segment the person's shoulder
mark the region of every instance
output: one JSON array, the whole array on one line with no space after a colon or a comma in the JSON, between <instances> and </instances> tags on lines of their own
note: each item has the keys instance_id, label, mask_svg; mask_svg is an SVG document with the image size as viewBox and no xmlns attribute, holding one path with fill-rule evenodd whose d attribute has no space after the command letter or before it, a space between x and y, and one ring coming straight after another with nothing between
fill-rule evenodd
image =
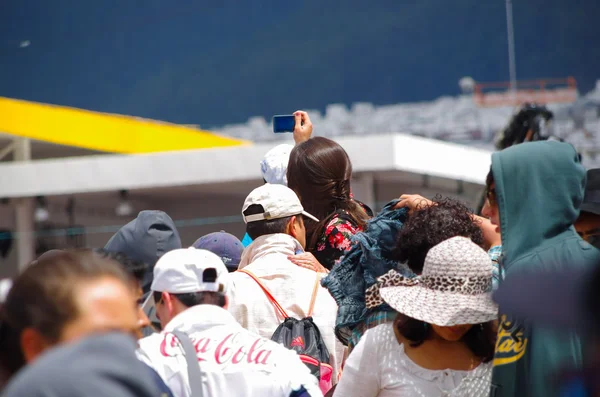
<instances>
[{"instance_id":1,"label":"person's shoulder","mask_svg":"<svg viewBox=\"0 0 600 397\"><path fill-rule=\"evenodd\" d=\"M394 328L394 322L387 322L382 324L377 325L374 327L369 329L365 332L364 337L368 337L374 339L382 338L386 338L395 335Z\"/></svg>"},{"instance_id":2,"label":"person's shoulder","mask_svg":"<svg viewBox=\"0 0 600 397\"><path fill-rule=\"evenodd\" d=\"M343 220L341 217L342 213L338 212L336 212L327 222L324 227L324 234L326 234L332 230L335 226L336 225L343 222Z\"/></svg>"},{"instance_id":3,"label":"person's shoulder","mask_svg":"<svg viewBox=\"0 0 600 397\"><path fill-rule=\"evenodd\" d=\"M574 234L558 241L546 242L532 251L509 262L505 262L505 266L513 271L519 269L526 269L530 270L537 269L542 270L560 268L568 265L570 267L585 267L597 264L600 260L600 250L591 245L573 233Z\"/></svg>"},{"instance_id":4,"label":"person's shoulder","mask_svg":"<svg viewBox=\"0 0 600 397\"><path fill-rule=\"evenodd\" d=\"M137 357L145 363L153 362L160 354L160 348L165 339L166 335L163 331L159 333L155 333L143 338L138 341L138 348L136 352Z\"/></svg>"},{"instance_id":5,"label":"person's shoulder","mask_svg":"<svg viewBox=\"0 0 600 397\"><path fill-rule=\"evenodd\" d=\"M238 282L242 282L246 279L250 279L250 276L238 270L230 273L228 275L230 287L235 286ZM250 270L247 265L245 269L249 270Z\"/></svg>"},{"instance_id":6,"label":"person's shoulder","mask_svg":"<svg viewBox=\"0 0 600 397\"><path fill-rule=\"evenodd\" d=\"M244 298L250 288L251 291L258 291L256 281L249 275L239 270L234 272L229 273L229 283L227 292L227 296L231 299L235 298L240 300L243 302L235 302L236 304L243 303ZM251 263L243 269L252 273L260 279L261 275L260 264Z\"/></svg>"},{"instance_id":7,"label":"person's shoulder","mask_svg":"<svg viewBox=\"0 0 600 397\"><path fill-rule=\"evenodd\" d=\"M393 323L385 323L366 330L352 351L349 358L356 362L365 359L375 366L380 365L390 365L390 361L384 358L392 356L397 359L402 353L404 349L400 348L403 341L396 338L393 328Z\"/></svg>"},{"instance_id":8,"label":"person's shoulder","mask_svg":"<svg viewBox=\"0 0 600 397\"><path fill-rule=\"evenodd\" d=\"M347 224L355 226L357 226L357 224L353 217L346 211L344 210L338 210L331 218L328 222L326 226L336 225L341 224Z\"/></svg>"},{"instance_id":9,"label":"person's shoulder","mask_svg":"<svg viewBox=\"0 0 600 397\"><path fill-rule=\"evenodd\" d=\"M161 343L161 342L164 338L164 332L160 332L160 333L157 332L138 340L138 347L141 348L145 347L154 346Z\"/></svg>"},{"instance_id":10,"label":"person's shoulder","mask_svg":"<svg viewBox=\"0 0 600 397\"><path fill-rule=\"evenodd\" d=\"M355 202L359 205L369 218L372 218L374 215L374 213L372 209L366 204L358 200L354 199Z\"/></svg>"},{"instance_id":11,"label":"person's shoulder","mask_svg":"<svg viewBox=\"0 0 600 397\"><path fill-rule=\"evenodd\" d=\"M328 324L335 326L338 306L334 298L329 294L328 290L323 287L319 287L318 294L315 303L313 311L313 317L315 318L315 322L319 321L326 320Z\"/></svg>"},{"instance_id":12,"label":"person's shoulder","mask_svg":"<svg viewBox=\"0 0 600 397\"><path fill-rule=\"evenodd\" d=\"M150 375L144 365L137 360L134 353L135 343L129 336L117 334L110 334L90 337L80 341L53 349L19 374L7 388L2 396L47 396L58 395L67 397L84 394L83 388L89 387L89 395L100 396L115 395L114 391L123 391L128 383L132 394L118 394L121 395L152 395L149 391L154 386Z\"/></svg>"},{"instance_id":13,"label":"person's shoulder","mask_svg":"<svg viewBox=\"0 0 600 397\"><path fill-rule=\"evenodd\" d=\"M395 350L405 342L401 334L396 335L394 322L388 322L386 323L380 324L372 328L367 330L361 339L365 338L365 343L368 345L370 350L374 351L378 355L384 354L386 352Z\"/></svg>"},{"instance_id":14,"label":"person's shoulder","mask_svg":"<svg viewBox=\"0 0 600 397\"><path fill-rule=\"evenodd\" d=\"M348 213L342 211L335 214L324 227L324 232L321 240L325 239L330 235L334 234L353 235L363 230Z\"/></svg>"},{"instance_id":15,"label":"person's shoulder","mask_svg":"<svg viewBox=\"0 0 600 397\"><path fill-rule=\"evenodd\" d=\"M368 346L367 349L374 351L387 344L385 343L392 340L397 341L394 330L394 325L392 321L387 323L379 324L374 327L367 329L361 337L359 343Z\"/></svg>"}]
</instances>

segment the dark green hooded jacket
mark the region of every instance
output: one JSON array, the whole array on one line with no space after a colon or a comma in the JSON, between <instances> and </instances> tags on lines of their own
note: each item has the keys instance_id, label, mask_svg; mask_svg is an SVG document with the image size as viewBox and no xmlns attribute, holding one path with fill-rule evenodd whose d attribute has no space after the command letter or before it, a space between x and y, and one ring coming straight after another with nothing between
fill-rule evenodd
<instances>
[{"instance_id":1,"label":"dark green hooded jacket","mask_svg":"<svg viewBox=\"0 0 600 397\"><path fill-rule=\"evenodd\" d=\"M543 141L516 145L492 155L492 170L500 216L503 252L500 262L508 275L516 273L565 268L588 267L600 262L600 252L579 237L572 226L579 214L579 207L583 198L587 172L580 163L576 151L570 144L553 141ZM554 383L561 369L580 367L584 350L581 339L574 333L560 333L532 326L523 321L505 316L500 306L501 319L495 355L491 397L552 397L557 389Z\"/></svg>"}]
</instances>

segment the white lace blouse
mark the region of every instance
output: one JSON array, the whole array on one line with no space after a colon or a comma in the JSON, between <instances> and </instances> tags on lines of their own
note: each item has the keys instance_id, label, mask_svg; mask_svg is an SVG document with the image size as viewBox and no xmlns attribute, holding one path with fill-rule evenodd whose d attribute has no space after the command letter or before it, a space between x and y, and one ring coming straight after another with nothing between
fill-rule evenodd
<instances>
[{"instance_id":1,"label":"white lace blouse","mask_svg":"<svg viewBox=\"0 0 600 397\"><path fill-rule=\"evenodd\" d=\"M367 331L349 357L345 365L342 376L334 395L336 397L419 397L423 396L432 397L483 397L489 395L491 380L492 363L482 364L470 371L446 370L429 370L421 367L414 363L405 353L403 345L398 343L393 330L393 323L386 323Z\"/></svg>"}]
</instances>

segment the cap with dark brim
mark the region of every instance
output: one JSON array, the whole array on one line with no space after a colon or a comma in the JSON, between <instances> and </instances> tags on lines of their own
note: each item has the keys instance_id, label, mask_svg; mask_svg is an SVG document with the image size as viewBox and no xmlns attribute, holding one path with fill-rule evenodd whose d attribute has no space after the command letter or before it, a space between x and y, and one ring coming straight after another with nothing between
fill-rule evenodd
<instances>
[{"instance_id":1,"label":"cap with dark brim","mask_svg":"<svg viewBox=\"0 0 600 397\"><path fill-rule=\"evenodd\" d=\"M593 268L581 269L568 269L556 271L522 273L518 273L507 276L493 296L495 301L499 304L500 312L505 313L532 324L549 327L554 329L580 331L587 330L598 320L594 318L597 309L593 307L592 291L600 286L600 265Z\"/></svg>"},{"instance_id":2,"label":"cap with dark brim","mask_svg":"<svg viewBox=\"0 0 600 397\"><path fill-rule=\"evenodd\" d=\"M264 213L259 213L261 214L256 214L244 216L244 221L247 223L266 220L277 219L277 218L272 218L268 216L268 215ZM305 211L300 212L302 213L284 214L280 215L278 218L282 218L299 215L302 215L316 222L319 222L318 218Z\"/></svg>"}]
</instances>

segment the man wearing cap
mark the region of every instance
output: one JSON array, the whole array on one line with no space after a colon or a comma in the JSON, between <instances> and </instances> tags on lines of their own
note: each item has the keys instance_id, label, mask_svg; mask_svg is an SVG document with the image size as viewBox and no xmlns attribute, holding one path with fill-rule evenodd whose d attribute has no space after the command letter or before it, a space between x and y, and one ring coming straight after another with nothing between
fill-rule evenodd
<instances>
[{"instance_id":1,"label":"man wearing cap","mask_svg":"<svg viewBox=\"0 0 600 397\"><path fill-rule=\"evenodd\" d=\"M233 272L237 270L243 250L243 246L241 241L233 235L223 231L208 234L198 239L192 246L197 249L205 249L219 256L229 271L229 272Z\"/></svg>"},{"instance_id":2,"label":"man wearing cap","mask_svg":"<svg viewBox=\"0 0 600 397\"><path fill-rule=\"evenodd\" d=\"M263 181L270 184L279 184L287 186L287 170L290 154L294 146L289 144L280 144L267 152L260 164ZM294 112L295 124L293 134L295 144L297 145L310 139L312 135L313 125L307 112L301 111ZM246 233L242 240L243 247L246 247L252 243L252 238Z\"/></svg>"},{"instance_id":3,"label":"man wearing cap","mask_svg":"<svg viewBox=\"0 0 600 397\"><path fill-rule=\"evenodd\" d=\"M244 202L242 213L247 226L246 232L255 240L243 253L239 268L251 273L261 281L288 314L298 319L307 318L312 300L313 291L317 290L312 315L313 319L319 330L331 357L334 383L336 382L344 354L344 346L338 342L334 334L337 306L333 298L320 284L320 274L293 264L288 258L296 254L303 253L306 242L306 235L303 218L317 219L305 211L295 193L285 185L265 184L251 192ZM231 273L232 285L230 292L230 311L243 327L266 338L270 338L283 320L258 284L247 274L240 272Z\"/></svg>"},{"instance_id":4,"label":"man wearing cap","mask_svg":"<svg viewBox=\"0 0 600 397\"><path fill-rule=\"evenodd\" d=\"M580 208L580 214L575 224L575 229L582 238L597 248L600 248L600 169L591 169L587 171L587 178L584 198Z\"/></svg>"},{"instance_id":5,"label":"man wearing cap","mask_svg":"<svg viewBox=\"0 0 600 397\"><path fill-rule=\"evenodd\" d=\"M317 382L295 353L274 342L243 329L227 311L228 301L226 294L230 283L228 270L218 256L208 251L190 248L174 250L166 254L159 260L154 269L154 279L151 287L163 332L140 340L138 355L141 360L155 369L171 389L174 395L180 397L190 397L194 395L190 384L185 349L175 333L183 333L189 337L195 350L201 374L201 385L204 396L275 396L279 397L304 396L321 396Z\"/></svg>"},{"instance_id":6,"label":"man wearing cap","mask_svg":"<svg viewBox=\"0 0 600 397\"><path fill-rule=\"evenodd\" d=\"M290 154L294 146L289 144L281 144L268 151L260 164L262 177L265 183L282 185L287 186L287 170ZM242 239L242 243L245 248L252 243L252 239L247 232Z\"/></svg>"}]
</instances>

